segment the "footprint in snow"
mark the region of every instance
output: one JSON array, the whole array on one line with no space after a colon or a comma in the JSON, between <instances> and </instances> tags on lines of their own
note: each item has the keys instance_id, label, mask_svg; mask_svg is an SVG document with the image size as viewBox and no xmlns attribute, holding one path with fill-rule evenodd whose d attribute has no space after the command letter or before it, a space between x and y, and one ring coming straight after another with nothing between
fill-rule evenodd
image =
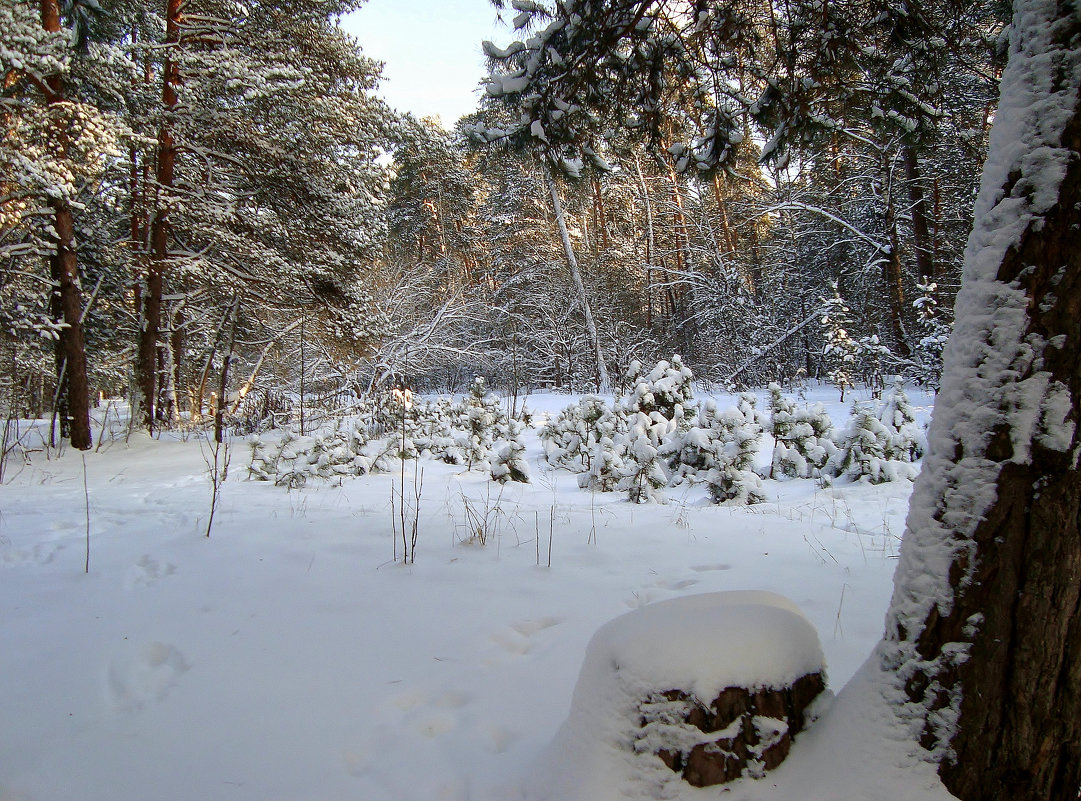
<instances>
[{"instance_id":1,"label":"footprint in snow","mask_svg":"<svg viewBox=\"0 0 1081 801\"><path fill-rule=\"evenodd\" d=\"M530 639L540 632L562 623L564 619L557 617L543 617L521 621L510 626L511 632L493 634L490 639L509 653L519 655L527 654L532 649Z\"/></svg>"},{"instance_id":2,"label":"footprint in snow","mask_svg":"<svg viewBox=\"0 0 1081 801\"><path fill-rule=\"evenodd\" d=\"M163 701L179 680L180 676L190 668L183 655L175 646L158 641L142 647L133 657L113 662L108 671L108 688L115 706L123 712L135 713L152 703Z\"/></svg>"},{"instance_id":3,"label":"footprint in snow","mask_svg":"<svg viewBox=\"0 0 1081 801\"><path fill-rule=\"evenodd\" d=\"M543 617L541 618L526 620L512 625L512 628L524 637L531 637L539 632L555 626L563 622L564 618L554 617Z\"/></svg>"},{"instance_id":4,"label":"footprint in snow","mask_svg":"<svg viewBox=\"0 0 1081 801\"><path fill-rule=\"evenodd\" d=\"M425 719L416 724L416 730L424 737L431 739L450 732L454 730L457 726L457 721L452 715L437 715Z\"/></svg>"},{"instance_id":5,"label":"footprint in snow","mask_svg":"<svg viewBox=\"0 0 1081 801\"><path fill-rule=\"evenodd\" d=\"M400 710L404 712L408 711L424 704L426 700L425 694L419 692L406 692L398 695L391 699L392 703Z\"/></svg>"},{"instance_id":6,"label":"footprint in snow","mask_svg":"<svg viewBox=\"0 0 1081 801\"><path fill-rule=\"evenodd\" d=\"M710 564L691 566L690 569L696 572L700 572L723 571L732 569L731 564L721 563L714 564Z\"/></svg>"},{"instance_id":7,"label":"footprint in snow","mask_svg":"<svg viewBox=\"0 0 1081 801\"><path fill-rule=\"evenodd\" d=\"M176 566L168 562L162 563L147 555L143 555L136 564L129 569L125 578L125 588L129 590L139 586L149 587L156 583L160 578L174 574L176 570Z\"/></svg>"},{"instance_id":8,"label":"footprint in snow","mask_svg":"<svg viewBox=\"0 0 1081 801\"><path fill-rule=\"evenodd\" d=\"M55 543L40 543L28 548L13 547L8 541L0 540L0 566L16 566L31 563L39 565L46 565L54 561L57 554L64 549L64 545Z\"/></svg>"},{"instance_id":9,"label":"footprint in snow","mask_svg":"<svg viewBox=\"0 0 1081 801\"><path fill-rule=\"evenodd\" d=\"M486 728L486 733L488 737L488 747L491 752L498 754L503 753L517 741L519 737L518 733L512 730L502 726L493 724Z\"/></svg>"},{"instance_id":10,"label":"footprint in snow","mask_svg":"<svg viewBox=\"0 0 1081 801\"><path fill-rule=\"evenodd\" d=\"M672 590L682 590L700 583L698 579L683 579L681 580L666 580L658 582L657 586L663 589Z\"/></svg>"},{"instance_id":11,"label":"footprint in snow","mask_svg":"<svg viewBox=\"0 0 1081 801\"><path fill-rule=\"evenodd\" d=\"M632 610L645 606L664 596L661 592L647 587L631 593L630 597L624 600L625 605Z\"/></svg>"},{"instance_id":12,"label":"footprint in snow","mask_svg":"<svg viewBox=\"0 0 1081 801\"><path fill-rule=\"evenodd\" d=\"M470 702L471 698L467 693L452 690L444 693L433 700L433 706L444 709L456 709L461 708Z\"/></svg>"},{"instance_id":13,"label":"footprint in snow","mask_svg":"<svg viewBox=\"0 0 1081 801\"><path fill-rule=\"evenodd\" d=\"M510 654L523 655L527 654L530 650L530 644L527 638L521 636L515 632L507 635L501 634L493 634L490 639Z\"/></svg>"}]
</instances>

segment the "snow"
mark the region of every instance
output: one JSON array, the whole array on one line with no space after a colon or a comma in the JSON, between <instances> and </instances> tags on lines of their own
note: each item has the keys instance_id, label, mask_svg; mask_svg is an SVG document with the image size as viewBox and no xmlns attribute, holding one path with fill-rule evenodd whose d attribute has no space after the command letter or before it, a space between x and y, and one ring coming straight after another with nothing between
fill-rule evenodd
<instances>
[{"instance_id":1,"label":"snow","mask_svg":"<svg viewBox=\"0 0 1081 801\"><path fill-rule=\"evenodd\" d=\"M0 492L0 673L7 688L0 701L0 799L26 801L189 801L509 799L613 799L641 774L620 753L591 766L567 752L567 715L589 640L609 621L640 607L648 620L674 598L692 615L711 616L699 594L738 591L781 593L814 625L835 691L857 676L797 741L788 762L762 782L742 782L729 798L941 801L946 795L880 698L882 681L865 661L880 636L910 483L841 483L824 489L809 480L762 481L767 502L751 507L708 504L705 488L676 488L665 506L629 504L623 494L582 492L574 475L547 465L535 427L521 435L533 483L493 485L485 472L425 459L415 565L393 563L390 497L398 472L311 482L300 491L246 479L247 449L236 439L210 538L204 536L211 492L205 439L132 439L108 443L84 457L77 453L34 453L29 466L10 465ZM706 668L634 640L612 641L604 646L625 649L653 673L698 668L705 692L739 667L716 639L693 645ZM767 683L795 670L785 643L761 643L737 661ZM729 603L729 625L753 637L760 615L778 614L796 631L793 614L776 601L767 613ZM716 797L653 773L625 797L648 797L662 778L669 798ZM483 548L464 529L464 499L489 512L490 537ZM540 421L576 399L563 395L531 395L527 404ZM832 389L811 389L806 402L823 402L837 423L848 417ZM929 398L910 392L920 422L928 416ZM89 500L90 571L84 572L87 496ZM768 468L771 441L761 444L759 467ZM766 648L780 648L787 657L765 658Z\"/></svg>"},{"instance_id":2,"label":"snow","mask_svg":"<svg viewBox=\"0 0 1081 801\"><path fill-rule=\"evenodd\" d=\"M647 692L683 689L708 704L725 688L735 686L756 689L786 687L800 677L823 670L823 656L815 629L792 602L777 593L758 591L735 591L715 593L703 593L654 603L610 621L596 633L588 647L576 694L588 708L597 706L593 700L600 686L614 680L631 693L631 700L641 700Z\"/></svg>"},{"instance_id":3,"label":"snow","mask_svg":"<svg viewBox=\"0 0 1081 801\"><path fill-rule=\"evenodd\" d=\"M1071 45L1055 46L1056 27L1066 24L1053 0L1034 0L1016 5L1009 60L1001 80L1001 95L975 209L975 223L965 251L962 287L957 299L955 331L945 350L940 403L928 436L928 452L912 498L888 630L891 641L883 644L883 659L902 676L913 666L933 675L968 657L965 645L947 648L929 664L914 645L933 606L948 614L953 602L951 567L962 566L961 586L970 581L978 565L972 534L996 499L998 475L1005 459L988 454L995 434L1008 430L1012 452L1006 459L1020 463L1028 461L1032 442L1038 439L1054 449L1067 450L1073 435L1073 423L1065 424L1065 410L1072 406L1067 388L1052 381L1049 373L1041 370L1043 352L1049 344L1038 335L1025 336L1029 321L1029 298L1020 286L996 280L1004 256L1030 228L1038 230L1044 213L1056 202L1068 161L1077 156L1060 139L1081 94L1081 50ZM930 719L938 743L949 743L960 704L959 688L953 689L948 706ZM948 758L948 750L942 745L935 757ZM927 715L927 710L913 709L914 716Z\"/></svg>"}]
</instances>

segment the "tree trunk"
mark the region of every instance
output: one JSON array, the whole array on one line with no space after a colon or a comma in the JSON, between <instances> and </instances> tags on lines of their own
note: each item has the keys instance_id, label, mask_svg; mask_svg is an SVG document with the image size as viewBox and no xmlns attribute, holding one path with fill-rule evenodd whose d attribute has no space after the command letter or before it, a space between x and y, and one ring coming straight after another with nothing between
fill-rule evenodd
<instances>
[{"instance_id":1,"label":"tree trunk","mask_svg":"<svg viewBox=\"0 0 1081 801\"><path fill-rule=\"evenodd\" d=\"M649 191L641 168L640 159L636 153L635 158L636 173L642 194L643 207L646 214L646 248L645 261L646 283L646 330L653 330L653 270L652 263L656 252L654 223L652 205L649 195Z\"/></svg>"},{"instance_id":2,"label":"tree trunk","mask_svg":"<svg viewBox=\"0 0 1081 801\"><path fill-rule=\"evenodd\" d=\"M72 447L81 450L88 450L92 445L89 412L89 389L85 343L83 331L81 293L79 288L77 259L74 247L74 221L70 205L65 200L53 200L50 205L54 212L54 225L57 235L56 252L49 257L52 277L56 284L62 318L67 327L61 331L60 339L63 356L63 377L66 387L66 413L69 425L68 430Z\"/></svg>"},{"instance_id":3,"label":"tree trunk","mask_svg":"<svg viewBox=\"0 0 1081 801\"><path fill-rule=\"evenodd\" d=\"M143 317L143 328L140 334L138 363L139 381L144 407L144 423L149 431L153 432L157 409L157 353L161 319L161 306L170 230L168 215L169 194L174 182L176 147L171 128L171 114L175 111L178 101L176 89L180 82L178 63L173 52L180 40L181 0L167 0L166 31L166 57L164 69L162 99L166 114L159 131L156 175L159 195L150 233L151 256L147 270Z\"/></svg>"},{"instance_id":4,"label":"tree trunk","mask_svg":"<svg viewBox=\"0 0 1081 801\"><path fill-rule=\"evenodd\" d=\"M645 211L645 329L653 331L653 258L657 251L656 240L653 225L653 204L650 200L650 188L645 185L645 177L642 173L642 163L636 152L635 159L635 171L638 176L638 184L642 191L642 207Z\"/></svg>"},{"instance_id":5,"label":"tree trunk","mask_svg":"<svg viewBox=\"0 0 1081 801\"><path fill-rule=\"evenodd\" d=\"M904 147L905 174L911 207L910 211L912 223L913 246L920 282L927 285L935 279L934 248L928 222L928 211L918 164L916 149L912 147Z\"/></svg>"},{"instance_id":6,"label":"tree trunk","mask_svg":"<svg viewBox=\"0 0 1081 801\"><path fill-rule=\"evenodd\" d=\"M930 448L913 495L881 658L911 702L902 714L914 714L923 743L940 762L940 774L947 789L962 800L1077 801L1081 784L1081 473L1078 462L1081 399L1081 158L1081 19L1070 0L1016 0L1010 54L965 262L956 328L945 355L944 379L929 436Z\"/></svg>"},{"instance_id":7,"label":"tree trunk","mask_svg":"<svg viewBox=\"0 0 1081 801\"><path fill-rule=\"evenodd\" d=\"M894 203L894 194L890 185L889 171L883 167L883 190L886 194L884 218L885 226L889 236L889 252L880 253L879 258L888 307L887 314L895 352L907 359L911 354L904 325L905 302L903 276L896 209Z\"/></svg>"},{"instance_id":8,"label":"tree trunk","mask_svg":"<svg viewBox=\"0 0 1081 801\"><path fill-rule=\"evenodd\" d=\"M220 378L218 402L215 411L215 442L222 443L224 438L224 414L228 399L227 394L229 369L233 356L239 312L242 297L238 295L233 304L230 315L231 319L227 342L222 363L222 369Z\"/></svg>"},{"instance_id":9,"label":"tree trunk","mask_svg":"<svg viewBox=\"0 0 1081 801\"><path fill-rule=\"evenodd\" d=\"M63 389L61 407L62 427L70 437L72 447L87 451L92 445L89 411L89 390L83 322L83 316L74 233L74 219L70 202L62 197L49 199L49 206L53 213L56 238L55 251L49 256L50 272L54 287L53 307L57 318L66 326L60 331L57 352L58 381ZM41 26L48 32L59 32L61 27L57 0L41 0ZM64 103L64 88L60 75L46 78L47 104L53 108ZM62 150L66 150L66 138L61 130L57 138Z\"/></svg>"},{"instance_id":10,"label":"tree trunk","mask_svg":"<svg viewBox=\"0 0 1081 801\"><path fill-rule=\"evenodd\" d=\"M551 196L555 217L563 245L565 255L579 301L582 306L591 347L595 361L598 390L603 391L610 387L610 382L599 340L598 332L567 228L557 186L547 165L543 164L544 174Z\"/></svg>"}]
</instances>

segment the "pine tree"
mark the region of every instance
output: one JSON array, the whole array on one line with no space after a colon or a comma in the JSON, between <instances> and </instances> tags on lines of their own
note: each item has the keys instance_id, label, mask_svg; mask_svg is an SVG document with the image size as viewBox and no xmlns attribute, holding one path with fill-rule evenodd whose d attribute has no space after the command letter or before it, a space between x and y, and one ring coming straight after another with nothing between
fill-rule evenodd
<instances>
[{"instance_id":1,"label":"pine tree","mask_svg":"<svg viewBox=\"0 0 1081 801\"><path fill-rule=\"evenodd\" d=\"M1081 566L1081 476L1075 459L1081 396L1076 305L1081 293L1081 247L1078 210L1081 193L1081 19L1074 4L1052 0L1015 2L1009 57L976 212L976 223L966 249L964 278L922 472L913 493L881 658L925 747L940 761L939 772L948 790L961 799L1075 799L1081 780L1081 588L1076 579Z\"/></svg>"},{"instance_id":2,"label":"pine tree","mask_svg":"<svg viewBox=\"0 0 1081 801\"><path fill-rule=\"evenodd\" d=\"M652 415L639 411L630 417L627 434L626 455L620 487L625 489L631 502L639 504L651 502L662 503L667 502L663 490L669 480L664 470L659 450L670 423L655 411Z\"/></svg>"}]
</instances>

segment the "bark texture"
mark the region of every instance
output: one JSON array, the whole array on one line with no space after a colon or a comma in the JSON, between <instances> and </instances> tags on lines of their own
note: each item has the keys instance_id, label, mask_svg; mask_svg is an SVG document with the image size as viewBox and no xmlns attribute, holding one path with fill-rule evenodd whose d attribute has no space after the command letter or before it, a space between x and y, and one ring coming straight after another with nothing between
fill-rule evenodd
<instances>
[{"instance_id":1,"label":"bark texture","mask_svg":"<svg viewBox=\"0 0 1081 801\"><path fill-rule=\"evenodd\" d=\"M929 659L945 645L965 640L965 626L972 615L983 614L978 636L973 639L968 659L937 681L945 687L958 682L963 688L959 733L951 744L957 758L943 764L940 772L949 790L962 799L1008 798L1012 801L1077 801L1081 784L1081 473L1077 466L1074 446L1065 451L1049 449L1036 440L1028 464L1007 463L999 475L996 504L975 531L976 579L958 593L950 615L933 613L917 643L920 654ZM1063 347L1046 349L1042 369L1069 388L1074 424L1081 420L1081 242L1077 204L1081 199L1081 159L1074 158L1060 192L1060 200L1039 229L1030 226L1019 248L1008 252L997 277L1003 283L1017 282L1032 299L1028 334L1048 340L1064 335ZM1010 431L998 431L988 456L1003 462L1011 457ZM1081 114L1076 113L1066 135L1072 150L1081 153ZM910 697L923 700L928 677L916 676L909 683Z\"/></svg>"},{"instance_id":2,"label":"bark texture","mask_svg":"<svg viewBox=\"0 0 1081 801\"><path fill-rule=\"evenodd\" d=\"M989 426L983 442L956 434L952 464L979 463L968 477L974 484L988 470L995 476L991 501L974 522L961 524L964 499L973 497L960 469L939 485L934 518L923 523L955 532L949 574L952 602L932 604L922 620L900 620L891 636L915 649L901 669L907 699L925 712L922 745L945 756L938 770L948 790L964 801L1078 801L1081 784L1081 473L1079 469L1081 406L1081 148L1081 106L1076 69L1081 42L1081 18L1066 0L1050 1L1050 49L1032 59L1048 82L1047 96L1074 100L1059 140L1014 158L1016 166L994 196L996 207L1022 205L1049 188L1026 172L1056 151L1068 153L1055 204L1037 210L999 262L993 284L1026 300L1018 331L996 326L986 332L986 343L959 343L957 363L968 371L964 353L982 352L961 389L981 397L977 383L1001 380ZM918 598L922 580L914 571L894 597ZM1042 386L1037 419L1022 407L1032 402L1030 389ZM1040 18L1030 11L1040 3L1016 3L1017 19ZM1005 373L995 362L996 353L1019 353ZM1024 43L1042 32L1020 27L1014 39ZM905 535L920 538L922 526L911 525ZM925 459L924 473L940 470Z\"/></svg>"},{"instance_id":3,"label":"bark texture","mask_svg":"<svg viewBox=\"0 0 1081 801\"><path fill-rule=\"evenodd\" d=\"M180 83L179 65L174 51L180 42L181 0L167 0L165 45L167 54L164 68L162 98L166 115L159 131L156 178L159 195L156 210L150 228L151 257L148 264L138 359L138 381L142 397L145 426L152 432L157 416L158 339L161 327L162 301L170 232L169 209L169 195L174 183L176 155L177 149L171 126L171 116L175 111L178 103L177 88Z\"/></svg>"},{"instance_id":4,"label":"bark texture","mask_svg":"<svg viewBox=\"0 0 1081 801\"><path fill-rule=\"evenodd\" d=\"M63 354L62 377L67 402L64 406L68 420L68 431L72 447L85 451L93 446L89 418L89 388L85 342L82 321L82 305L78 277L77 257L74 245L74 219L70 205L65 200L53 200L50 205L54 213L54 226L57 236L56 251L50 258L51 277L55 283L61 317L66 326L60 333L60 350Z\"/></svg>"},{"instance_id":5,"label":"bark texture","mask_svg":"<svg viewBox=\"0 0 1081 801\"><path fill-rule=\"evenodd\" d=\"M59 403L63 430L69 435L72 446L82 451L93 446L89 415L89 387L76 247L74 217L70 202L65 198L54 198L48 202L53 214L56 239L54 252L49 258L51 279L54 285L53 309L64 324L56 351L58 363L58 382L64 396ZM41 0L40 8L42 27L49 32L60 32L61 26L57 0ZM63 81L59 76L50 76L45 82L48 106L56 108L62 106L65 100ZM67 149L65 134L61 132L58 139L63 149Z\"/></svg>"},{"instance_id":6,"label":"bark texture","mask_svg":"<svg viewBox=\"0 0 1081 801\"><path fill-rule=\"evenodd\" d=\"M675 746L661 750L658 755L665 764L693 786L702 787L728 783L745 776L759 776L781 764L789 754L793 737L804 729L806 710L825 688L825 678L820 672L801 676L789 687L748 689L743 687L727 687L707 706L683 690L672 690L651 696L641 707L643 727L659 724L670 729L674 727L693 732L690 738L672 737L677 739L698 740L692 746L682 748Z\"/></svg>"}]
</instances>

